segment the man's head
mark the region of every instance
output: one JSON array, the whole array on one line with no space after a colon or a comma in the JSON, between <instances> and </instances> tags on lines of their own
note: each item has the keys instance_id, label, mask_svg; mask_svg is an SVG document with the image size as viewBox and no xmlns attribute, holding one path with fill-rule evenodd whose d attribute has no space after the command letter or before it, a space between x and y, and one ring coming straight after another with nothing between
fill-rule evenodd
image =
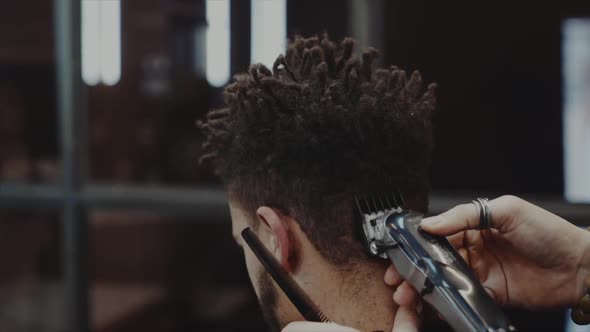
<instances>
[{"instance_id":1,"label":"man's head","mask_svg":"<svg viewBox=\"0 0 590 332\"><path fill-rule=\"evenodd\" d=\"M366 49L359 60L354 54L354 41L348 38L336 44L324 36L305 39L298 36L291 42L285 56L278 57L271 70L260 64L252 65L248 73L237 74L224 91L225 107L208 113L206 121L200 124L207 137L205 148L209 151L202 159L210 159L227 187L235 236L246 226L251 226L275 254L284 267L303 283L305 273L311 274L315 264L323 264L343 276L352 278L359 267L368 262L360 242L355 235L353 196L357 194L401 191L411 209L426 210L429 190L429 170L432 145L431 115L435 105L433 83L423 92L421 75L415 71L408 79L405 72L394 67L374 70L371 65L378 54L375 49ZM274 307L279 307L281 300L271 294L274 288L261 287L260 281L265 275L251 254L246 251L248 269L259 298L269 300ZM283 324L289 315L284 314L278 320Z\"/></svg>"}]
</instances>

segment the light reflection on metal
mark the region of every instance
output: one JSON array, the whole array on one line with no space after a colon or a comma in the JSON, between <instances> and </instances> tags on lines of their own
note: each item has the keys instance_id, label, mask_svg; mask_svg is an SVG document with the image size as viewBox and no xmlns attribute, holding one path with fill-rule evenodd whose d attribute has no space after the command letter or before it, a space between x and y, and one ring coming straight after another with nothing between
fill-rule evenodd
<instances>
[{"instance_id":1,"label":"light reflection on metal","mask_svg":"<svg viewBox=\"0 0 590 332\"><path fill-rule=\"evenodd\" d=\"M473 294L473 287L471 281L465 276L461 273L457 271L452 267L448 265L447 265L445 269L445 271L453 275L455 279L461 281L460 285L464 285L466 287L462 288L458 288L458 290L461 294L467 298L472 292Z\"/></svg>"}]
</instances>

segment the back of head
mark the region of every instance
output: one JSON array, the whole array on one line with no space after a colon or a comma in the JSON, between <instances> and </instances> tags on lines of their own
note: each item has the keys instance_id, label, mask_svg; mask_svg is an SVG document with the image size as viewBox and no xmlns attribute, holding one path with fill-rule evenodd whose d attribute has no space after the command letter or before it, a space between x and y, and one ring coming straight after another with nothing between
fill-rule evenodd
<instances>
[{"instance_id":1,"label":"back of head","mask_svg":"<svg viewBox=\"0 0 590 332\"><path fill-rule=\"evenodd\" d=\"M415 70L408 79L405 72L393 66L386 69L373 69L372 64L379 52L371 48L364 51L360 59L354 55L354 41L348 38L336 44L326 36L307 38L297 37L289 44L286 54L277 57L272 70L260 64L251 65L248 73L238 73L224 91L225 108L209 111L205 121L198 123L206 135L205 148L207 152L200 160L211 161L227 187L230 199L240 205L243 210L253 215L259 205L271 206L298 221L302 229L325 258L337 265L344 264L361 254L360 243L354 239L352 198L354 194L399 190L415 210L425 210L428 202L429 186L429 170L432 146L431 116L435 106L434 83L423 90L421 75Z\"/></svg>"}]
</instances>

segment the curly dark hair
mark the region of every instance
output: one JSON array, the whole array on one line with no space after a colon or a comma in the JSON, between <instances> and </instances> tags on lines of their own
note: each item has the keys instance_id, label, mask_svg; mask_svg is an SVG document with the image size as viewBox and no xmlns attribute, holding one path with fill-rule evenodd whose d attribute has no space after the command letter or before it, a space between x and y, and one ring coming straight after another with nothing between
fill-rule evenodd
<instances>
[{"instance_id":1,"label":"curly dark hair","mask_svg":"<svg viewBox=\"0 0 590 332\"><path fill-rule=\"evenodd\" d=\"M297 36L290 42L285 56L279 55L271 70L261 64L251 65L248 73L238 73L224 91L225 108L209 111L205 121L198 122L206 136L204 161L210 160L226 185L230 199L253 217L257 208L263 205L272 206L295 219L322 255L335 264L342 265L362 252L359 241L354 240L352 196L357 194L399 190L414 210L427 210L432 140L431 116L435 107L434 84L430 84L423 94L421 74L415 70L407 80L405 71L394 67L374 70L371 66L379 51L370 47L362 53L362 60L353 54L355 42L350 37L336 44L325 35L307 38Z\"/></svg>"}]
</instances>

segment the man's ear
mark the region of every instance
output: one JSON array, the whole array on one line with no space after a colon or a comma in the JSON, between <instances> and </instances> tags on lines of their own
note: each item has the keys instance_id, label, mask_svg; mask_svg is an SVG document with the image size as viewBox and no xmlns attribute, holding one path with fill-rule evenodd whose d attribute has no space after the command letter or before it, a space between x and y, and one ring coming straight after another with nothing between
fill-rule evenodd
<instances>
[{"instance_id":1,"label":"man's ear","mask_svg":"<svg viewBox=\"0 0 590 332\"><path fill-rule=\"evenodd\" d=\"M267 206L261 206L256 210L257 217L262 224L261 226L267 228L270 233L270 249L275 255L281 265L289 272L293 272L296 268L298 253L298 246L292 232L289 218L274 209Z\"/></svg>"}]
</instances>

